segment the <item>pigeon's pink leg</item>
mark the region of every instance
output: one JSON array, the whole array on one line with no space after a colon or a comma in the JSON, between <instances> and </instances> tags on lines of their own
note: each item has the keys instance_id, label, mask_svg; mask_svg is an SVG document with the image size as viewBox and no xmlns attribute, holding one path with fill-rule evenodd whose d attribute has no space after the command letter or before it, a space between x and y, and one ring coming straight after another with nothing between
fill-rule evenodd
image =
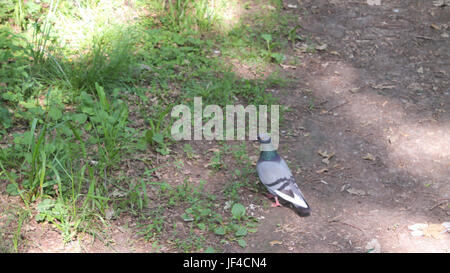
<instances>
[{"instance_id":1,"label":"pigeon's pink leg","mask_svg":"<svg viewBox=\"0 0 450 273\"><path fill-rule=\"evenodd\" d=\"M278 198L279 197L275 196L275 201L277 201L270 206L273 207L281 207L283 206L279 203Z\"/></svg>"}]
</instances>

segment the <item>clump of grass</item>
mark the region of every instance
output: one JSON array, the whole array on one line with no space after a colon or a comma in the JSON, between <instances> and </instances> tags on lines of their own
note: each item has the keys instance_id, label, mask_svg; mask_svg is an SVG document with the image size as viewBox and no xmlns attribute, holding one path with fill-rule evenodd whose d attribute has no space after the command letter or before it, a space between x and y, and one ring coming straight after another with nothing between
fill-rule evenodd
<instances>
[{"instance_id":1,"label":"clump of grass","mask_svg":"<svg viewBox=\"0 0 450 273\"><path fill-rule=\"evenodd\" d=\"M76 90L86 90L91 92L95 90L95 82L107 87L124 86L133 81L131 77L133 61L133 55L134 45L133 36L125 29L111 31L94 38L92 42L92 48L86 54L78 53L76 57L67 59L64 67L66 68L68 77L72 87Z\"/></svg>"},{"instance_id":2,"label":"clump of grass","mask_svg":"<svg viewBox=\"0 0 450 273\"><path fill-rule=\"evenodd\" d=\"M27 206L31 202L39 202L37 221L47 221L52 223L61 231L66 242L74 238L78 232L88 230L98 222L102 223L105 211L108 206L107 187L102 181L107 181L110 174L109 170L115 167L128 149L128 143L123 139L129 137L131 132L127 131L128 114L127 107L123 101L117 99L111 104L106 97L106 93L100 85L96 84L98 100L94 99L86 93L82 93L77 99L80 103L80 108L73 112L69 112L59 107L57 103L49 102L46 108L35 106L29 109L33 113L29 131L15 134L14 145L1 151L0 156L1 175L10 181L6 191L12 195L20 195Z\"/></svg>"}]
</instances>

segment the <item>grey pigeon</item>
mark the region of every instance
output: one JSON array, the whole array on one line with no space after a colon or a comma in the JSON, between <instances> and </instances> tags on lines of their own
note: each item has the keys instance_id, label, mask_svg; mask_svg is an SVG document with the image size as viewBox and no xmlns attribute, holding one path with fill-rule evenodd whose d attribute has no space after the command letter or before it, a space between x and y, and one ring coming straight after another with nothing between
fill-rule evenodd
<instances>
[{"instance_id":1,"label":"grey pigeon","mask_svg":"<svg viewBox=\"0 0 450 273\"><path fill-rule=\"evenodd\" d=\"M272 145L270 136L267 134L262 134L257 137L261 145L261 152L256 167L258 175L261 181L267 188L270 193L275 196L276 201L275 206L281 206L278 201L278 197L279 197L291 203L300 216L309 216L311 210L303 195L295 181L295 179L284 159L280 157Z\"/></svg>"}]
</instances>

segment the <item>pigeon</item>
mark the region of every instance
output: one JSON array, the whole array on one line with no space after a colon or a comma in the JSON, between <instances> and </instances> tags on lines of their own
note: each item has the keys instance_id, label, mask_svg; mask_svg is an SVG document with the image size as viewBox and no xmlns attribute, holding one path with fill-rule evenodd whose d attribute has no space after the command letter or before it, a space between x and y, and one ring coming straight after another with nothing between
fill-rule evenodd
<instances>
[{"instance_id":1,"label":"pigeon","mask_svg":"<svg viewBox=\"0 0 450 273\"><path fill-rule=\"evenodd\" d=\"M301 216L309 216L311 211L310 207L306 201L295 180L293 175L284 159L280 157L271 142L271 137L267 134L262 134L258 136L258 140L261 144L260 148L261 152L256 167L258 175L261 181L275 198L276 203L271 206L281 206L278 200L278 197L291 203L297 213Z\"/></svg>"}]
</instances>

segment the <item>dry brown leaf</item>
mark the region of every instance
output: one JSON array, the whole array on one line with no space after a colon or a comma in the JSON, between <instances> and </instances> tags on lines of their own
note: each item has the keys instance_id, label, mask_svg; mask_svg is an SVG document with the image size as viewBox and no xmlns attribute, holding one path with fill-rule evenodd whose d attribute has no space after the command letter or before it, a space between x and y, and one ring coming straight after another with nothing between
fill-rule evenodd
<instances>
[{"instance_id":1,"label":"dry brown leaf","mask_svg":"<svg viewBox=\"0 0 450 273\"><path fill-rule=\"evenodd\" d=\"M442 232L446 229L445 228L443 225L439 224L429 224L427 228L423 229L423 232L424 236L428 237L432 237L436 239L441 239L443 236Z\"/></svg>"},{"instance_id":2,"label":"dry brown leaf","mask_svg":"<svg viewBox=\"0 0 450 273\"><path fill-rule=\"evenodd\" d=\"M328 153L328 151L325 151L319 150L318 153L321 157L323 157L322 161L321 162L327 165L331 164L330 163L330 159L334 156L334 153Z\"/></svg>"},{"instance_id":3,"label":"dry brown leaf","mask_svg":"<svg viewBox=\"0 0 450 273\"><path fill-rule=\"evenodd\" d=\"M325 51L328 47L328 45L327 44L323 44L319 46L316 46L315 48L316 50L321 51Z\"/></svg>"},{"instance_id":4,"label":"dry brown leaf","mask_svg":"<svg viewBox=\"0 0 450 273\"><path fill-rule=\"evenodd\" d=\"M359 91L361 89L359 87L356 87L352 88L349 90L351 93L355 93Z\"/></svg>"},{"instance_id":5,"label":"dry brown leaf","mask_svg":"<svg viewBox=\"0 0 450 273\"><path fill-rule=\"evenodd\" d=\"M433 23L430 25L433 29L440 30L440 26L437 25Z\"/></svg>"},{"instance_id":6,"label":"dry brown leaf","mask_svg":"<svg viewBox=\"0 0 450 273\"><path fill-rule=\"evenodd\" d=\"M366 194L367 193L363 190L356 189L350 188L346 190L348 192L355 195L362 196Z\"/></svg>"},{"instance_id":7,"label":"dry brown leaf","mask_svg":"<svg viewBox=\"0 0 450 273\"><path fill-rule=\"evenodd\" d=\"M328 153L328 151L318 150L317 152L321 157L330 159L330 158L334 156L334 153Z\"/></svg>"},{"instance_id":8,"label":"dry brown leaf","mask_svg":"<svg viewBox=\"0 0 450 273\"><path fill-rule=\"evenodd\" d=\"M282 242L277 240L274 240L270 242L271 247L272 246L277 245L282 245Z\"/></svg>"},{"instance_id":9,"label":"dry brown leaf","mask_svg":"<svg viewBox=\"0 0 450 273\"><path fill-rule=\"evenodd\" d=\"M320 173L328 172L328 168L323 168L321 169L316 171L317 174L322 174Z\"/></svg>"},{"instance_id":10,"label":"dry brown leaf","mask_svg":"<svg viewBox=\"0 0 450 273\"><path fill-rule=\"evenodd\" d=\"M284 69L296 69L296 66L289 65L285 65L280 63L280 66Z\"/></svg>"},{"instance_id":11,"label":"dry brown leaf","mask_svg":"<svg viewBox=\"0 0 450 273\"><path fill-rule=\"evenodd\" d=\"M368 153L363 157L361 157L365 160L375 161L375 158L372 154Z\"/></svg>"}]
</instances>

